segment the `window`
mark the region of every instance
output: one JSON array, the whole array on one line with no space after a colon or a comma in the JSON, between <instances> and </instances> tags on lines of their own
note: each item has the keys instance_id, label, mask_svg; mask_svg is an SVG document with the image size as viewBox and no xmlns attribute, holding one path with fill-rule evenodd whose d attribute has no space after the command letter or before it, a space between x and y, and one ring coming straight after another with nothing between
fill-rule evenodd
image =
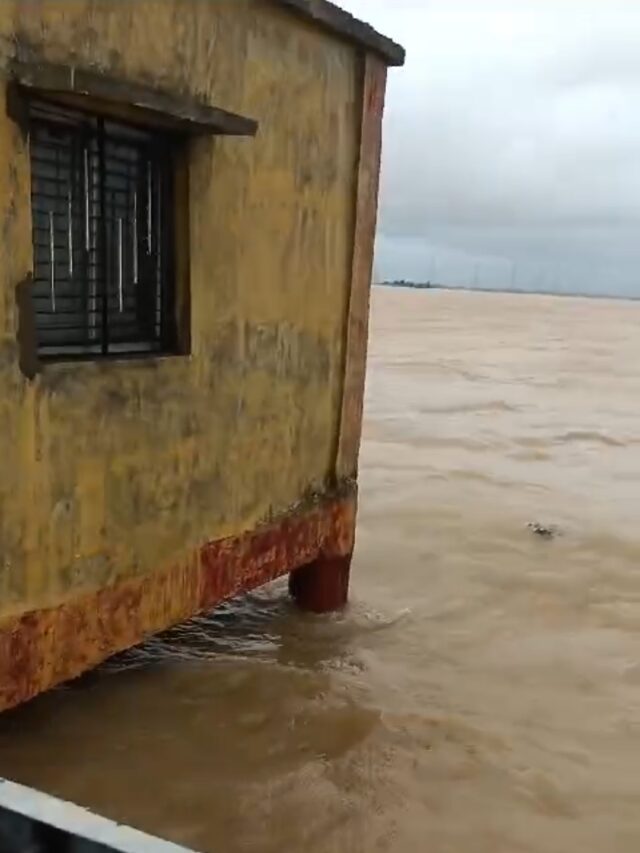
<instances>
[{"instance_id":1,"label":"window","mask_svg":"<svg viewBox=\"0 0 640 853\"><path fill-rule=\"evenodd\" d=\"M32 215L34 256L33 299L38 353L41 358L88 357L174 351L177 346L174 268L175 229L173 195L175 151L178 137L173 133L147 129L34 100L29 105L30 150L32 175Z\"/></svg>"}]
</instances>

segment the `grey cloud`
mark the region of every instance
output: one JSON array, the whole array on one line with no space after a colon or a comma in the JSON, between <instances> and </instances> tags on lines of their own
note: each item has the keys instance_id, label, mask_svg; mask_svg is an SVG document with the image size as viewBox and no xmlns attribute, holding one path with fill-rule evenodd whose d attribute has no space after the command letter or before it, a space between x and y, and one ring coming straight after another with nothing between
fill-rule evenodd
<instances>
[{"instance_id":1,"label":"grey cloud","mask_svg":"<svg viewBox=\"0 0 640 853\"><path fill-rule=\"evenodd\" d=\"M520 286L640 295L640 110L640 5L626 0L461 0L392 0L348 0L343 4L407 46L407 68L391 72L387 108L377 268L380 276L430 278L434 268L440 281L470 285L480 277L482 286L505 286L516 275Z\"/></svg>"}]
</instances>

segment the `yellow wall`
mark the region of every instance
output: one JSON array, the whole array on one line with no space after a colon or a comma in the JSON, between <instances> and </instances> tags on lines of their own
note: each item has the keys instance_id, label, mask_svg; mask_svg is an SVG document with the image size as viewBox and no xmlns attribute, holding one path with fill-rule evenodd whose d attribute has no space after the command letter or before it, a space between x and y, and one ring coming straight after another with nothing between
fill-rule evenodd
<instances>
[{"instance_id":1,"label":"yellow wall","mask_svg":"<svg viewBox=\"0 0 640 853\"><path fill-rule=\"evenodd\" d=\"M345 330L352 252L356 160L359 142L361 64L355 49L262 0L0 0L0 616L57 602L78 591L95 588L125 575L146 573L170 564L204 541L240 532L291 506L309 490L322 490L333 473L341 399ZM190 193L192 356L133 362L48 365L32 383L23 378L17 366L15 284L31 270L28 148L5 111L2 69L18 41L21 50L53 62L98 66L113 76L131 78L180 93L189 92L213 104L258 119L260 126L256 139L199 138L191 146Z\"/></svg>"}]
</instances>

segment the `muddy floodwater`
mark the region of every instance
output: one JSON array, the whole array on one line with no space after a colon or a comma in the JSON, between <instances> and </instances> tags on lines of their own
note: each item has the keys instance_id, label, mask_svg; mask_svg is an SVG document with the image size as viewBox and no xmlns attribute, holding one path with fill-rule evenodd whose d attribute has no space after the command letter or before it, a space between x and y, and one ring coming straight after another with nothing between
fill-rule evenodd
<instances>
[{"instance_id":1,"label":"muddy floodwater","mask_svg":"<svg viewBox=\"0 0 640 853\"><path fill-rule=\"evenodd\" d=\"M283 582L221 609L105 666L99 673L0 718L0 774L81 803L153 833L211 853L376 853L639 853L640 836L640 304L600 300L380 289L374 291L358 546L349 611L335 618L303 617L290 606ZM555 526L558 535L544 538L526 527L529 522Z\"/></svg>"}]
</instances>

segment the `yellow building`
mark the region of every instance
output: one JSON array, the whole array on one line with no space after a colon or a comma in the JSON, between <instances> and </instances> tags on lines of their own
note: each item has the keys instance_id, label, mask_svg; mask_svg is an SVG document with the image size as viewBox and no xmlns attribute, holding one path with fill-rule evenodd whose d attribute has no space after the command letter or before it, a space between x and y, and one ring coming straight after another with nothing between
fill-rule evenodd
<instances>
[{"instance_id":1,"label":"yellow building","mask_svg":"<svg viewBox=\"0 0 640 853\"><path fill-rule=\"evenodd\" d=\"M344 604L354 538L357 470L386 69L404 60L402 48L326 0L1 0L0 16L0 710L19 703L157 632L240 591L290 572L292 592L302 606L321 611Z\"/></svg>"}]
</instances>

